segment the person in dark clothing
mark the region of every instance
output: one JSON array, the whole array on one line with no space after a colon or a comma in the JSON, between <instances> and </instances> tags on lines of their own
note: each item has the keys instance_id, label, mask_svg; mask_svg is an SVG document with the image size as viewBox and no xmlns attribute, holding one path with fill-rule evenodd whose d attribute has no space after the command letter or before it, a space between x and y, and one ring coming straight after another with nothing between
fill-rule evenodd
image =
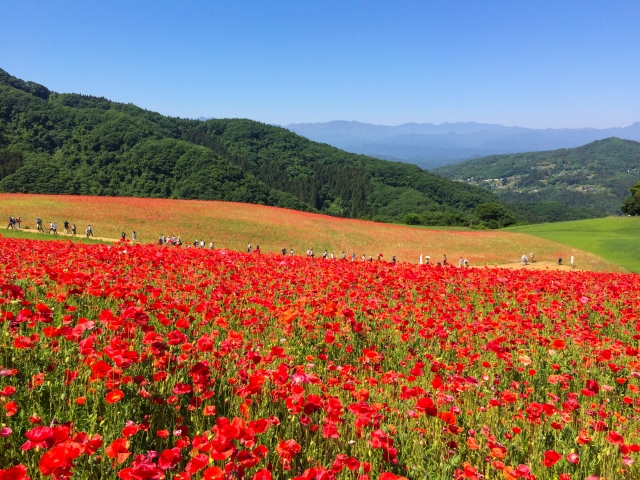
<instances>
[{"instance_id":1,"label":"person in dark clothing","mask_svg":"<svg viewBox=\"0 0 640 480\"><path fill-rule=\"evenodd\" d=\"M71 228L72 236L76 237L76 226L74 223Z\"/></svg>"},{"instance_id":2,"label":"person in dark clothing","mask_svg":"<svg viewBox=\"0 0 640 480\"><path fill-rule=\"evenodd\" d=\"M44 230L42 224L42 220L38 218L36 218L37 231L39 232L43 232L44 234Z\"/></svg>"},{"instance_id":3,"label":"person in dark clothing","mask_svg":"<svg viewBox=\"0 0 640 480\"><path fill-rule=\"evenodd\" d=\"M63 224L64 228L64 233L67 234L69 233L69 222L65 220Z\"/></svg>"},{"instance_id":4,"label":"person in dark clothing","mask_svg":"<svg viewBox=\"0 0 640 480\"><path fill-rule=\"evenodd\" d=\"M7 228L10 229L15 229L15 225L14 223L15 221L13 217L9 217L9 222Z\"/></svg>"}]
</instances>

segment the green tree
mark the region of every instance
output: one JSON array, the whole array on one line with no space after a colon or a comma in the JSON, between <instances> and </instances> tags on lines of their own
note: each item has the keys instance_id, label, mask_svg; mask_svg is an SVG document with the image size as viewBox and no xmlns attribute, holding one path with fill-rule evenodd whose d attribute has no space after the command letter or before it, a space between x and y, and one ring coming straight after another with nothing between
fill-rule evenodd
<instances>
[{"instance_id":1,"label":"green tree","mask_svg":"<svg viewBox=\"0 0 640 480\"><path fill-rule=\"evenodd\" d=\"M490 228L502 228L516 223L516 218L501 204L493 202L489 202L481 204L476 207L476 213L478 217L483 222Z\"/></svg>"},{"instance_id":2,"label":"green tree","mask_svg":"<svg viewBox=\"0 0 640 480\"><path fill-rule=\"evenodd\" d=\"M640 181L636 185L630 188L631 195L625 198L623 204L621 208L622 212L628 215L635 216L640 215Z\"/></svg>"}]
</instances>

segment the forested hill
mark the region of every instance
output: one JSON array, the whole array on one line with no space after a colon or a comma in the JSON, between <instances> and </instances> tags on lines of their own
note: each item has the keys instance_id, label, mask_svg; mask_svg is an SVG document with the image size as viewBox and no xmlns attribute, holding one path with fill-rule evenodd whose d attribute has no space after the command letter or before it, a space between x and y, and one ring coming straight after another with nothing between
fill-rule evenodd
<instances>
[{"instance_id":1,"label":"forested hill","mask_svg":"<svg viewBox=\"0 0 640 480\"><path fill-rule=\"evenodd\" d=\"M624 198L629 194L629 188L640 180L640 143L613 137L590 143L579 148L517 154L490 156L440 168L433 171L454 180L460 180L473 185L482 186L498 194L501 199L512 202L532 201L559 202L569 206L586 208L598 214L618 214Z\"/></svg>"},{"instance_id":2,"label":"forested hill","mask_svg":"<svg viewBox=\"0 0 640 480\"><path fill-rule=\"evenodd\" d=\"M476 206L498 201L494 194L482 188L448 180L422 170L414 165L386 161L349 153L308 140L284 129L248 120L234 119L200 121L167 117L127 104L115 103L103 98L73 94L59 94L33 82L25 82L0 69L0 190L7 192L131 196L227 200L264 204L350 217L400 221L408 216L417 224L482 224L482 217Z\"/></svg>"}]
</instances>

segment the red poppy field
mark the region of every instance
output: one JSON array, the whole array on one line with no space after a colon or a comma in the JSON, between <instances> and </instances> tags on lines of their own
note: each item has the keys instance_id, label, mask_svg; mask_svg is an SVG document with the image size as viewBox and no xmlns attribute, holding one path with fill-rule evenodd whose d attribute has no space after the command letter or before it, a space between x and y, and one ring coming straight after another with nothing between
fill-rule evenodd
<instances>
[{"instance_id":1,"label":"red poppy field","mask_svg":"<svg viewBox=\"0 0 640 480\"><path fill-rule=\"evenodd\" d=\"M430 479L638 479L640 388L640 277L634 274L448 268L405 264L349 262L142 245L91 245L0 238L0 480L32 478L123 479L236 479L359 480Z\"/></svg>"}]
</instances>

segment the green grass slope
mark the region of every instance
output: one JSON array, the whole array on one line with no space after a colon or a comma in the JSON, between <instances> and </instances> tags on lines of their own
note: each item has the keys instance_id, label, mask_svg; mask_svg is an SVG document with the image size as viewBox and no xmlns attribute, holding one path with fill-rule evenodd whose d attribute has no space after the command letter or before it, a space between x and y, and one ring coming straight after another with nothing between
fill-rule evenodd
<instances>
[{"instance_id":1,"label":"green grass slope","mask_svg":"<svg viewBox=\"0 0 640 480\"><path fill-rule=\"evenodd\" d=\"M613 137L571 149L490 156L440 168L433 171L449 178L484 187L496 193L503 200L513 202L556 202L570 207L562 220L618 214L624 198L628 195L630 187L640 180L640 143ZM524 210L536 211L535 205L529 203Z\"/></svg>"},{"instance_id":2,"label":"green grass slope","mask_svg":"<svg viewBox=\"0 0 640 480\"><path fill-rule=\"evenodd\" d=\"M529 234L587 251L623 267L629 271L640 272L640 217L609 217L596 219L512 227L504 230L508 231ZM580 259L575 259L578 264ZM567 263L570 259L564 259Z\"/></svg>"}]
</instances>

